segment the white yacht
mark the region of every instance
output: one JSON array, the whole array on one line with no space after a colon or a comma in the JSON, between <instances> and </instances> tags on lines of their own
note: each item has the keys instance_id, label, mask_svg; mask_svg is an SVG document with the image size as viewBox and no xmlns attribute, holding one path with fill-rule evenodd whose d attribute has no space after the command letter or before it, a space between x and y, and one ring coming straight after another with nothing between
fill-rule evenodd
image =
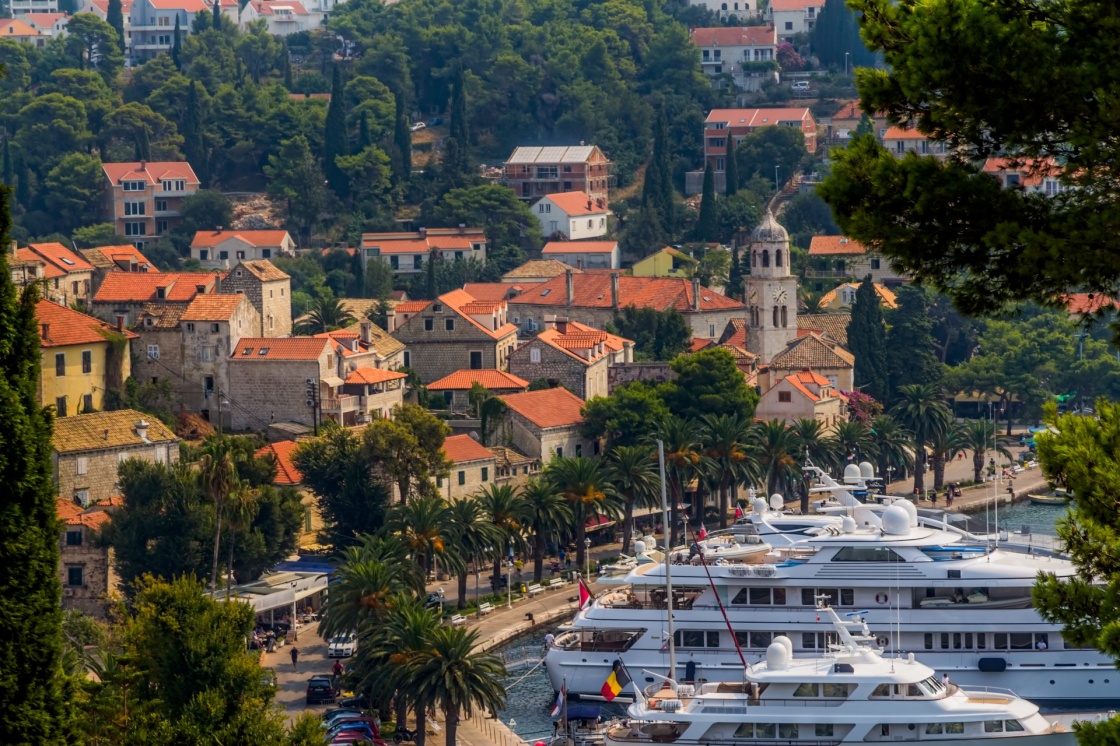
<instances>
[{"instance_id":1,"label":"white yacht","mask_svg":"<svg viewBox=\"0 0 1120 746\"><path fill-rule=\"evenodd\" d=\"M605 746L633 746L637 744L790 744L860 744L889 742L948 742L958 746L979 746L995 739L1006 739L1018 746L1071 746L1077 742L1070 726L1077 715L1051 719L1040 714L1037 706L1007 690L973 689L940 679L934 670L910 657L886 660L869 644L874 640L860 615L850 615L850 621L841 621L830 607L816 612L829 616L838 640L825 654L799 660L792 657L792 641L780 635L767 646L765 661L739 671L740 681L685 686L669 679L649 685L627 712L631 720L608 727Z\"/></svg>"},{"instance_id":2,"label":"white yacht","mask_svg":"<svg viewBox=\"0 0 1120 746\"><path fill-rule=\"evenodd\" d=\"M758 534L772 549L761 562L726 561L672 565L674 638L682 681L693 683L741 681L738 647L748 660L761 658L776 636L788 637L799 654L818 654L827 649L831 633L820 621L814 598L822 595L839 610L867 610L867 619L879 633L879 644L891 654L912 654L961 685L1013 688L1025 698L1048 707L1106 707L1120 701L1120 675L1112 661L1095 650L1066 645L1060 626L1044 621L1032 606L1032 587L1038 572L1074 576L1075 566L1061 557L987 543L949 525L920 524L913 504L903 499L885 507L863 505L851 494L864 488L869 470L849 465L843 485L817 470L815 493L829 492L844 508L843 514L800 517L799 540L782 545L778 535ZM554 688L566 678L570 694L595 699L619 657L631 671L650 671L639 684L652 683L668 669L666 564L642 561L556 633L555 644L546 652L546 664ZM754 526L769 526L766 516L775 512L760 498L753 507ZM726 612L734 637L723 620Z\"/></svg>"}]
</instances>

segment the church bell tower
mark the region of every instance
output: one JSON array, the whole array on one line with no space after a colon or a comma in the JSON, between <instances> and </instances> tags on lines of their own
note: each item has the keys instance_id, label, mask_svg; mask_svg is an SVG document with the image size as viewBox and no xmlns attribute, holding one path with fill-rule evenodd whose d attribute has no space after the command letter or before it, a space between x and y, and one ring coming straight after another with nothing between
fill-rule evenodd
<instances>
[{"instance_id":1,"label":"church bell tower","mask_svg":"<svg viewBox=\"0 0 1120 746\"><path fill-rule=\"evenodd\" d=\"M747 343L749 352L759 355L759 364L768 363L797 338L797 280L789 272L789 235L768 209L762 221L752 233L750 245L750 274L745 280L745 298L747 306Z\"/></svg>"}]
</instances>

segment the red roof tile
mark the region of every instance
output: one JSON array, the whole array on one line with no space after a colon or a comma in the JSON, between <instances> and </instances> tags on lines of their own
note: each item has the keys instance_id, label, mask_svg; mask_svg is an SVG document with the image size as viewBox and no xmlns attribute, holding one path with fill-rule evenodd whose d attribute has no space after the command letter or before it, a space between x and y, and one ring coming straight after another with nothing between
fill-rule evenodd
<instances>
[{"instance_id":1,"label":"red roof tile","mask_svg":"<svg viewBox=\"0 0 1120 746\"><path fill-rule=\"evenodd\" d=\"M124 181L142 180L151 185L158 185L165 179L185 179L188 184L198 185L199 181L189 163L184 162L146 162L144 170L140 170L141 162L111 163L103 163L103 171L112 184L118 184ZM180 2L190 3L195 2L201 5L203 12L208 12L212 9L202 0L167 0L166 8L181 8ZM152 0L154 5L161 0Z\"/></svg>"},{"instance_id":2,"label":"red roof tile","mask_svg":"<svg viewBox=\"0 0 1120 746\"><path fill-rule=\"evenodd\" d=\"M252 360L316 360L321 356L331 343L328 338L296 337L286 338L242 338L231 356L231 360L245 361Z\"/></svg>"},{"instance_id":3,"label":"red roof tile","mask_svg":"<svg viewBox=\"0 0 1120 746\"><path fill-rule=\"evenodd\" d=\"M488 459L494 459L495 455L468 435L454 435L446 438L443 447L443 452L446 458L452 462L459 463Z\"/></svg>"},{"instance_id":4,"label":"red roof tile","mask_svg":"<svg viewBox=\"0 0 1120 746\"><path fill-rule=\"evenodd\" d=\"M566 321L541 331L535 339L551 346L571 356L586 365L601 359L602 355L592 356L575 352L588 350L601 343L604 353L621 351L628 343L632 345L632 341L578 322Z\"/></svg>"},{"instance_id":5,"label":"red roof tile","mask_svg":"<svg viewBox=\"0 0 1120 746\"><path fill-rule=\"evenodd\" d=\"M866 253L866 249L858 242L843 236L812 236L809 252L809 256L836 255L861 255Z\"/></svg>"},{"instance_id":6,"label":"red roof tile","mask_svg":"<svg viewBox=\"0 0 1120 746\"><path fill-rule=\"evenodd\" d=\"M589 195L582 191L549 194L546 198L569 216L605 215L608 211L604 204L596 204Z\"/></svg>"},{"instance_id":7,"label":"red roof tile","mask_svg":"<svg viewBox=\"0 0 1120 746\"><path fill-rule=\"evenodd\" d=\"M899 126L890 126L887 130L883 137L884 140L926 140L927 136L915 129L898 127Z\"/></svg>"},{"instance_id":8,"label":"red roof tile","mask_svg":"<svg viewBox=\"0 0 1120 746\"><path fill-rule=\"evenodd\" d=\"M689 353L694 353L704 349L715 344L713 340L693 337L689 347Z\"/></svg>"},{"instance_id":9,"label":"red roof tile","mask_svg":"<svg viewBox=\"0 0 1120 746\"><path fill-rule=\"evenodd\" d=\"M489 326L481 324L475 320L463 309L477 300L464 290L456 290L439 296L438 300L449 308L454 310L465 320L494 339L499 339L508 335L517 333L517 326L507 323L495 331Z\"/></svg>"},{"instance_id":10,"label":"red roof tile","mask_svg":"<svg viewBox=\"0 0 1120 746\"><path fill-rule=\"evenodd\" d=\"M400 301L393 307L393 311L397 313L418 313L424 310L432 302L427 300L416 300L414 301Z\"/></svg>"},{"instance_id":11,"label":"red roof tile","mask_svg":"<svg viewBox=\"0 0 1120 746\"><path fill-rule=\"evenodd\" d=\"M478 282L474 283L465 283L463 290L479 301L503 301L522 292L525 288L532 287L536 283L511 283L499 282L485 283Z\"/></svg>"},{"instance_id":12,"label":"red roof tile","mask_svg":"<svg viewBox=\"0 0 1120 746\"><path fill-rule=\"evenodd\" d=\"M363 234L361 244L362 248L379 248L381 254L427 253L434 249L445 250L472 250L472 244L485 241L485 236L481 228L465 228L461 234L458 229L428 229L423 236L418 232L376 233Z\"/></svg>"},{"instance_id":13,"label":"red roof tile","mask_svg":"<svg viewBox=\"0 0 1120 746\"><path fill-rule=\"evenodd\" d=\"M109 273L93 298L94 302L134 302L153 301L190 302L199 293L198 286L204 286L203 293L213 292L219 273ZM160 288L166 288L166 297L161 299L156 291Z\"/></svg>"},{"instance_id":14,"label":"red roof tile","mask_svg":"<svg viewBox=\"0 0 1120 746\"><path fill-rule=\"evenodd\" d=\"M292 460L293 455L299 444L293 441L279 441L268 445L258 450L255 455L258 459L270 454L275 458L277 465L277 473L274 481L275 485L290 486L300 485L302 481L302 475Z\"/></svg>"},{"instance_id":15,"label":"red roof tile","mask_svg":"<svg viewBox=\"0 0 1120 746\"><path fill-rule=\"evenodd\" d=\"M44 269L43 274L44 278L49 279L53 279L65 276L66 273L52 263L45 260L28 248L17 248L16 253L16 258L21 261L26 262L33 262L43 265Z\"/></svg>"},{"instance_id":16,"label":"red roof tile","mask_svg":"<svg viewBox=\"0 0 1120 746\"><path fill-rule=\"evenodd\" d=\"M786 378L792 387L806 397L812 401L815 402L819 401L819 397L813 393L801 382L794 377L791 376Z\"/></svg>"},{"instance_id":17,"label":"red roof tile","mask_svg":"<svg viewBox=\"0 0 1120 746\"><path fill-rule=\"evenodd\" d=\"M773 11L781 12L786 11L801 11L808 7L821 7L825 4L825 0L771 0L770 8Z\"/></svg>"},{"instance_id":18,"label":"red roof tile","mask_svg":"<svg viewBox=\"0 0 1120 746\"><path fill-rule=\"evenodd\" d=\"M127 330L119 332L111 325L95 318L47 300L40 300L36 307L36 317L39 325L40 341L41 347L51 347L108 342L107 335L121 334L128 339L137 339L139 335ZM44 327L47 327L47 335L43 336Z\"/></svg>"},{"instance_id":19,"label":"red roof tile","mask_svg":"<svg viewBox=\"0 0 1120 746\"><path fill-rule=\"evenodd\" d=\"M692 42L699 47L705 47L718 46L722 47L737 46L771 46L777 43L776 31L774 26L752 26L750 27L730 27L696 28L692 29L691 34Z\"/></svg>"},{"instance_id":20,"label":"red roof tile","mask_svg":"<svg viewBox=\"0 0 1120 746\"><path fill-rule=\"evenodd\" d=\"M255 0L250 4L263 16L273 15L276 8L286 8L291 10L293 15L307 15L309 14L301 2L294 0Z\"/></svg>"},{"instance_id":21,"label":"red roof tile","mask_svg":"<svg viewBox=\"0 0 1120 746\"><path fill-rule=\"evenodd\" d=\"M135 246L126 245L98 247L92 250L101 254L105 260L114 264L118 262L134 262L142 269L146 268L147 272L155 273L159 272L154 263L143 255Z\"/></svg>"},{"instance_id":22,"label":"red roof tile","mask_svg":"<svg viewBox=\"0 0 1120 746\"><path fill-rule=\"evenodd\" d=\"M239 294L226 295L222 294L197 295L181 316L180 321L228 321L236 312L242 302L247 302L246 296Z\"/></svg>"},{"instance_id":23,"label":"red roof tile","mask_svg":"<svg viewBox=\"0 0 1120 746\"><path fill-rule=\"evenodd\" d=\"M545 244L541 251L542 256L553 254L584 253L611 253L618 245L617 241L553 241Z\"/></svg>"},{"instance_id":24,"label":"red roof tile","mask_svg":"<svg viewBox=\"0 0 1120 746\"><path fill-rule=\"evenodd\" d=\"M576 425L583 421L581 410L584 405L584 401L566 389L559 387L503 396L499 397L512 410L540 428L550 428Z\"/></svg>"},{"instance_id":25,"label":"red roof tile","mask_svg":"<svg viewBox=\"0 0 1120 746\"><path fill-rule=\"evenodd\" d=\"M32 26L41 30L52 29L55 23L61 20L65 20L69 18L68 13L44 13L24 13L20 15L20 19Z\"/></svg>"},{"instance_id":26,"label":"red roof tile","mask_svg":"<svg viewBox=\"0 0 1120 746\"><path fill-rule=\"evenodd\" d=\"M459 370L426 386L430 390L469 390L476 381L485 388L491 390L528 389L529 382L521 378L500 370L492 369L475 369L473 370Z\"/></svg>"},{"instance_id":27,"label":"red roof tile","mask_svg":"<svg viewBox=\"0 0 1120 746\"><path fill-rule=\"evenodd\" d=\"M1010 173L1016 173L1020 175L1020 183L1024 186L1040 186L1045 178L1057 179L1065 172L1053 158L1035 159L1028 159L1020 161L1004 158L990 158L985 161L983 172L995 175Z\"/></svg>"},{"instance_id":28,"label":"red roof tile","mask_svg":"<svg viewBox=\"0 0 1120 746\"><path fill-rule=\"evenodd\" d=\"M636 277L623 275L618 277L619 285L619 306L649 307L659 310L674 308L682 312L692 311L693 305L693 287L691 281L683 278L666 278ZM590 308L611 308L611 273L585 272L573 275L574 297L572 306ZM539 306L565 306L567 302L566 276L558 276L531 289L514 298L512 303ZM704 311L742 309L743 305L713 290L702 287L700 308Z\"/></svg>"},{"instance_id":29,"label":"red roof tile","mask_svg":"<svg viewBox=\"0 0 1120 746\"><path fill-rule=\"evenodd\" d=\"M69 527L83 526L93 529L97 529L112 517L107 508L114 507L111 500L107 503L97 503L85 509L70 500L59 497L56 502L56 507L59 520Z\"/></svg>"},{"instance_id":30,"label":"red roof tile","mask_svg":"<svg viewBox=\"0 0 1120 746\"><path fill-rule=\"evenodd\" d=\"M277 247L282 245L286 239L290 238L288 232L283 230L244 230L240 231L197 231L191 243L191 247L213 247L224 241L234 238L239 238L250 246L259 247Z\"/></svg>"},{"instance_id":31,"label":"red roof tile","mask_svg":"<svg viewBox=\"0 0 1120 746\"><path fill-rule=\"evenodd\" d=\"M1097 293L1075 293L1062 296L1062 301L1065 305L1068 312L1072 314L1091 314L1105 308L1115 308L1120 306L1116 299L1105 294Z\"/></svg>"},{"instance_id":32,"label":"red roof tile","mask_svg":"<svg viewBox=\"0 0 1120 746\"><path fill-rule=\"evenodd\" d=\"M407 374L386 370L367 367L359 367L349 373L345 380L346 384L367 384L372 385L407 378Z\"/></svg>"}]
</instances>

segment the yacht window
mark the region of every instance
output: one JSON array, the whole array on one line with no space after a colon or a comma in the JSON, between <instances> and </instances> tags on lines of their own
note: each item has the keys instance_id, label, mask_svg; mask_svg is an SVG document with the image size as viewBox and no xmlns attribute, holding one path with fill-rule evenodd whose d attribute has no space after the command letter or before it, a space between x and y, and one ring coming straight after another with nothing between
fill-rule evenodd
<instances>
[{"instance_id":1,"label":"yacht window","mask_svg":"<svg viewBox=\"0 0 1120 746\"><path fill-rule=\"evenodd\" d=\"M924 633L924 647L927 651L933 649L933 633Z\"/></svg>"},{"instance_id":2,"label":"yacht window","mask_svg":"<svg viewBox=\"0 0 1120 746\"><path fill-rule=\"evenodd\" d=\"M938 693L944 690L945 688L944 684L936 677L930 677L925 680L922 683L928 686L934 693Z\"/></svg>"},{"instance_id":3,"label":"yacht window","mask_svg":"<svg viewBox=\"0 0 1120 746\"><path fill-rule=\"evenodd\" d=\"M830 738L834 736L834 725L831 723L817 723L815 726L815 737L823 737Z\"/></svg>"},{"instance_id":4,"label":"yacht window","mask_svg":"<svg viewBox=\"0 0 1120 746\"><path fill-rule=\"evenodd\" d=\"M803 633L802 638L802 647L809 650L825 648L825 635L822 633Z\"/></svg>"},{"instance_id":5,"label":"yacht window","mask_svg":"<svg viewBox=\"0 0 1120 746\"><path fill-rule=\"evenodd\" d=\"M769 588L749 588L749 603L753 605L767 605L771 604L771 593Z\"/></svg>"},{"instance_id":6,"label":"yacht window","mask_svg":"<svg viewBox=\"0 0 1120 746\"><path fill-rule=\"evenodd\" d=\"M976 647L981 650L986 649L986 633L976 633Z\"/></svg>"},{"instance_id":7,"label":"yacht window","mask_svg":"<svg viewBox=\"0 0 1120 746\"><path fill-rule=\"evenodd\" d=\"M823 698L848 698L850 691L850 685L841 683L826 683L822 684L821 690Z\"/></svg>"},{"instance_id":8,"label":"yacht window","mask_svg":"<svg viewBox=\"0 0 1120 746\"><path fill-rule=\"evenodd\" d=\"M947 734L964 734L964 722L951 722L945 724L944 732Z\"/></svg>"},{"instance_id":9,"label":"yacht window","mask_svg":"<svg viewBox=\"0 0 1120 746\"><path fill-rule=\"evenodd\" d=\"M775 738L776 729L776 725L772 723L757 723L755 726L755 738L767 738L771 739Z\"/></svg>"},{"instance_id":10,"label":"yacht window","mask_svg":"<svg viewBox=\"0 0 1120 746\"><path fill-rule=\"evenodd\" d=\"M749 739L754 737L754 723L741 723L736 729L733 737L736 739Z\"/></svg>"},{"instance_id":11,"label":"yacht window","mask_svg":"<svg viewBox=\"0 0 1120 746\"><path fill-rule=\"evenodd\" d=\"M1008 637L1006 633L994 633L994 647L997 649L1007 649L1008 643Z\"/></svg>"},{"instance_id":12,"label":"yacht window","mask_svg":"<svg viewBox=\"0 0 1120 746\"><path fill-rule=\"evenodd\" d=\"M881 736L886 737L890 735L890 728L889 724L880 724L880 730Z\"/></svg>"},{"instance_id":13,"label":"yacht window","mask_svg":"<svg viewBox=\"0 0 1120 746\"><path fill-rule=\"evenodd\" d=\"M917 684L912 683L907 685L907 689L906 696L911 697L921 697L925 696L920 688Z\"/></svg>"},{"instance_id":14,"label":"yacht window","mask_svg":"<svg viewBox=\"0 0 1120 746\"><path fill-rule=\"evenodd\" d=\"M783 723L778 725L778 737L781 739L798 739L798 723Z\"/></svg>"},{"instance_id":15,"label":"yacht window","mask_svg":"<svg viewBox=\"0 0 1120 746\"><path fill-rule=\"evenodd\" d=\"M1017 720L1006 720L1004 722L1005 732L1023 732L1025 729L1023 725Z\"/></svg>"},{"instance_id":16,"label":"yacht window","mask_svg":"<svg viewBox=\"0 0 1120 746\"><path fill-rule=\"evenodd\" d=\"M953 633L953 649L961 649L962 637L961 633Z\"/></svg>"},{"instance_id":17,"label":"yacht window","mask_svg":"<svg viewBox=\"0 0 1120 746\"><path fill-rule=\"evenodd\" d=\"M783 633L752 631L735 631L736 641L740 647L757 648L764 649L770 645L774 637Z\"/></svg>"},{"instance_id":18,"label":"yacht window","mask_svg":"<svg viewBox=\"0 0 1120 746\"><path fill-rule=\"evenodd\" d=\"M840 589L840 606L854 606L854 589Z\"/></svg>"},{"instance_id":19,"label":"yacht window","mask_svg":"<svg viewBox=\"0 0 1120 746\"><path fill-rule=\"evenodd\" d=\"M719 648L719 633L715 631L691 630L680 630L674 633L675 644L679 647L683 647L700 648L704 647Z\"/></svg>"},{"instance_id":20,"label":"yacht window","mask_svg":"<svg viewBox=\"0 0 1120 746\"><path fill-rule=\"evenodd\" d=\"M833 558L832 562L903 562L902 558L893 550L888 547L876 546L848 546L840 549Z\"/></svg>"},{"instance_id":21,"label":"yacht window","mask_svg":"<svg viewBox=\"0 0 1120 746\"><path fill-rule=\"evenodd\" d=\"M795 689L793 695L795 697L819 697L819 685L815 683L800 683Z\"/></svg>"},{"instance_id":22,"label":"yacht window","mask_svg":"<svg viewBox=\"0 0 1120 746\"><path fill-rule=\"evenodd\" d=\"M984 721L984 733L1002 733L1004 730L1003 720L990 720L988 721Z\"/></svg>"},{"instance_id":23,"label":"yacht window","mask_svg":"<svg viewBox=\"0 0 1120 746\"><path fill-rule=\"evenodd\" d=\"M925 734L929 735L938 734L942 734L944 731L942 723L929 723L925 725Z\"/></svg>"},{"instance_id":24,"label":"yacht window","mask_svg":"<svg viewBox=\"0 0 1120 746\"><path fill-rule=\"evenodd\" d=\"M889 684L880 684L875 688L870 696L873 698L889 698L891 693Z\"/></svg>"},{"instance_id":25,"label":"yacht window","mask_svg":"<svg viewBox=\"0 0 1120 746\"><path fill-rule=\"evenodd\" d=\"M786 588L775 588L772 590L773 598L772 605L786 605Z\"/></svg>"},{"instance_id":26,"label":"yacht window","mask_svg":"<svg viewBox=\"0 0 1120 746\"><path fill-rule=\"evenodd\" d=\"M1033 649L1031 633L1012 633L1010 636L1010 648L1014 650Z\"/></svg>"},{"instance_id":27,"label":"yacht window","mask_svg":"<svg viewBox=\"0 0 1120 746\"><path fill-rule=\"evenodd\" d=\"M949 633L941 633L940 638L940 647L943 649L949 649Z\"/></svg>"},{"instance_id":28,"label":"yacht window","mask_svg":"<svg viewBox=\"0 0 1120 746\"><path fill-rule=\"evenodd\" d=\"M844 589L814 588L804 588L801 593L802 606L816 606L816 596L821 595L825 596L825 603L830 606L854 606L854 589L848 588Z\"/></svg>"}]
</instances>

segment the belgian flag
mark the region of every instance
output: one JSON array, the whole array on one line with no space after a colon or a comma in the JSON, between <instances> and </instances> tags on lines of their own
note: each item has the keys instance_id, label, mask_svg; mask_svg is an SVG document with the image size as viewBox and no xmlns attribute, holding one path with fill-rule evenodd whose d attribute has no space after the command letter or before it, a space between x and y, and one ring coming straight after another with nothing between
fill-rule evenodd
<instances>
[{"instance_id":1,"label":"belgian flag","mask_svg":"<svg viewBox=\"0 0 1120 746\"><path fill-rule=\"evenodd\" d=\"M601 694L605 700L609 702L614 700L632 681L629 677L621 660L615 660L611 673L601 689Z\"/></svg>"}]
</instances>

